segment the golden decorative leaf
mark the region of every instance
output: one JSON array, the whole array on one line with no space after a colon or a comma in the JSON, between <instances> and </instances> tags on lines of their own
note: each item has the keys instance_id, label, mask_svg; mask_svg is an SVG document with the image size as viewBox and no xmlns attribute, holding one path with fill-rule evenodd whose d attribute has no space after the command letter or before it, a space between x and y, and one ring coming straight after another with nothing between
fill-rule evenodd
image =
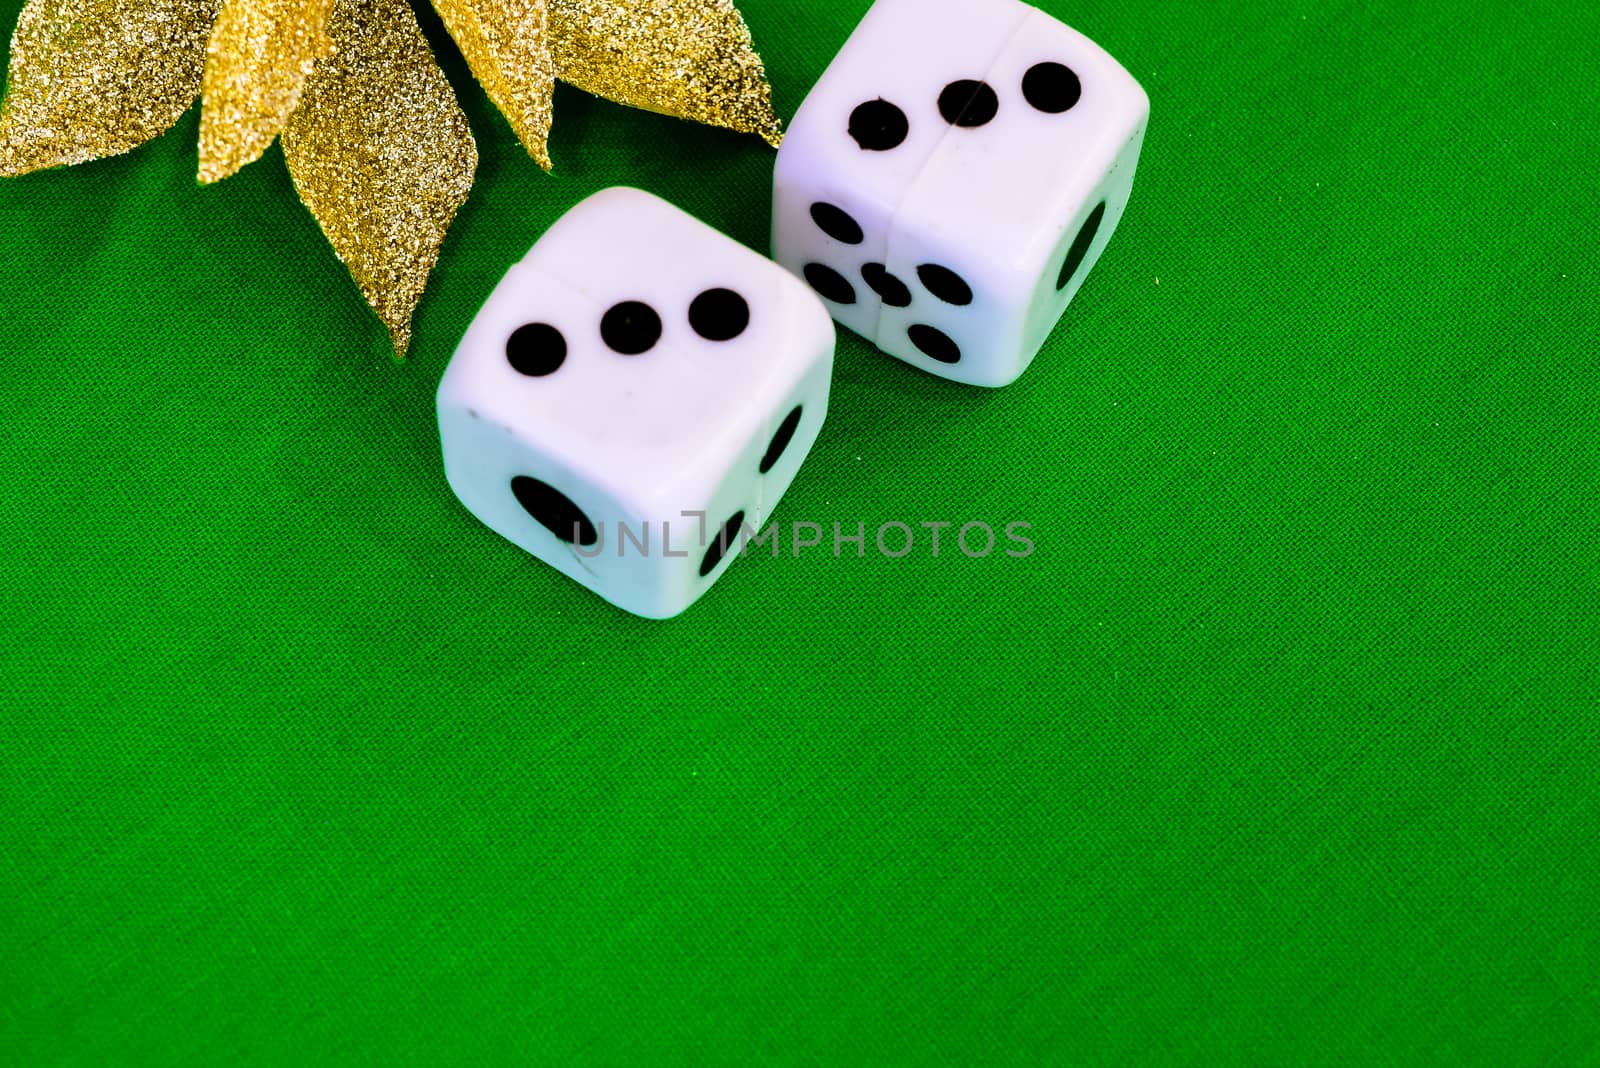
<instances>
[{"instance_id":1,"label":"golden decorative leaf","mask_svg":"<svg viewBox=\"0 0 1600 1068\"><path fill-rule=\"evenodd\" d=\"M546 142L551 124L555 68L548 46L546 0L432 0L435 7L480 84L511 125L527 151L545 170L552 169Z\"/></svg>"},{"instance_id":2,"label":"golden decorative leaf","mask_svg":"<svg viewBox=\"0 0 1600 1068\"><path fill-rule=\"evenodd\" d=\"M465 117L419 29L406 0L336 0L327 27L336 49L332 57L316 64L281 139L294 185L370 304L389 329L397 356L403 356L409 341L411 317L453 217L470 192L478 153Z\"/></svg>"},{"instance_id":3,"label":"golden decorative leaf","mask_svg":"<svg viewBox=\"0 0 1600 1068\"><path fill-rule=\"evenodd\" d=\"M770 88L743 19L730 0L548 0L551 20L551 49L558 77L586 91L621 103L686 119L757 134L775 146L781 141L781 125L772 108Z\"/></svg>"},{"instance_id":4,"label":"golden decorative leaf","mask_svg":"<svg viewBox=\"0 0 1600 1068\"><path fill-rule=\"evenodd\" d=\"M6 95L0 105L0 175L15 175L49 167L74 164L131 150L170 128L196 98L200 85L206 45L220 0L30 0L21 13L12 40Z\"/></svg>"},{"instance_id":5,"label":"golden decorative leaf","mask_svg":"<svg viewBox=\"0 0 1600 1068\"><path fill-rule=\"evenodd\" d=\"M226 0L210 37L201 90L203 100L199 138L199 181L209 183L224 179L260 157L283 129L301 98L304 84L316 61L330 55L333 46L325 31L333 0Z\"/></svg>"}]
</instances>

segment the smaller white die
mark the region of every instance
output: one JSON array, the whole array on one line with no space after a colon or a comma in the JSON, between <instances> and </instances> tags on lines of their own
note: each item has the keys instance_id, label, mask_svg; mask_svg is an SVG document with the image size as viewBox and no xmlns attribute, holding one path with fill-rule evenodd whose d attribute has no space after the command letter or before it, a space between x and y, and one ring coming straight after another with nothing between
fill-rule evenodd
<instances>
[{"instance_id":1,"label":"smaller white die","mask_svg":"<svg viewBox=\"0 0 1600 1068\"><path fill-rule=\"evenodd\" d=\"M760 531L817 437L827 410L834 346L834 327L819 300L787 271L658 198L636 189L614 188L592 195L565 214L503 278L471 324L439 384L437 408L447 481L465 506L489 527L612 603L641 617L666 618L682 612L716 581L740 550L742 530Z\"/></svg>"},{"instance_id":2,"label":"smaller white die","mask_svg":"<svg viewBox=\"0 0 1600 1068\"><path fill-rule=\"evenodd\" d=\"M977 385L1004 386L1024 372L1104 249L1127 204L1149 114L1149 98L1125 69L1089 39L1019 0L877 0L789 125L774 171L773 258L809 281L836 320L894 356L946 378Z\"/></svg>"}]
</instances>

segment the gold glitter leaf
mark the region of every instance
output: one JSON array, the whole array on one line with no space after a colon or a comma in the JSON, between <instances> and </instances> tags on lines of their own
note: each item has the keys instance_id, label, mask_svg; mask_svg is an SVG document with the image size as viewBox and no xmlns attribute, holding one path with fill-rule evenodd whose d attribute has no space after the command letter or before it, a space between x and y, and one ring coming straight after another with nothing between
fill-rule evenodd
<instances>
[{"instance_id":1,"label":"gold glitter leaf","mask_svg":"<svg viewBox=\"0 0 1600 1068\"><path fill-rule=\"evenodd\" d=\"M548 0L551 18L551 48L558 77L586 91L621 103L686 119L759 135L775 146L781 141L781 125L771 106L771 94L759 56L754 52L749 30L730 0Z\"/></svg>"},{"instance_id":2,"label":"gold glitter leaf","mask_svg":"<svg viewBox=\"0 0 1600 1068\"><path fill-rule=\"evenodd\" d=\"M389 329L397 356L403 356L410 338L410 319L453 217L470 192L478 155L465 119L405 0L336 0L327 28L336 48L332 57L316 64L281 139L294 185L370 304Z\"/></svg>"},{"instance_id":3,"label":"gold glitter leaf","mask_svg":"<svg viewBox=\"0 0 1600 1068\"><path fill-rule=\"evenodd\" d=\"M304 83L316 61L330 55L333 46L325 31L333 0L226 0L211 34L201 91L203 100L199 139L199 182L210 183L224 179L260 157L283 129L301 98Z\"/></svg>"},{"instance_id":4,"label":"gold glitter leaf","mask_svg":"<svg viewBox=\"0 0 1600 1068\"><path fill-rule=\"evenodd\" d=\"M545 0L432 0L435 7L478 81L512 126L527 151L546 171L551 168L546 142L550 130L555 73L547 38L547 13Z\"/></svg>"},{"instance_id":5,"label":"gold glitter leaf","mask_svg":"<svg viewBox=\"0 0 1600 1068\"><path fill-rule=\"evenodd\" d=\"M15 175L53 166L68 165L126 152L167 130L193 102L199 90L208 39L220 0L30 0L20 15L12 41L6 93L0 105L0 175Z\"/></svg>"}]
</instances>

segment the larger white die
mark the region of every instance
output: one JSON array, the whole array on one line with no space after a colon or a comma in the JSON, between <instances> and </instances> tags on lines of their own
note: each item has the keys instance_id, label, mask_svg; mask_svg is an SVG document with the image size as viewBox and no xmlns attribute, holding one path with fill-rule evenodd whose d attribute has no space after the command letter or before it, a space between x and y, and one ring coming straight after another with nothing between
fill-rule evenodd
<instances>
[{"instance_id":1,"label":"larger white die","mask_svg":"<svg viewBox=\"0 0 1600 1068\"><path fill-rule=\"evenodd\" d=\"M989 387L1008 384L1025 370L1102 252L1126 207L1148 117L1149 99L1134 79L1093 41L1018 0L877 0L791 122L774 170L773 257L812 284L837 320L891 354L946 378Z\"/></svg>"},{"instance_id":2,"label":"larger white die","mask_svg":"<svg viewBox=\"0 0 1600 1068\"><path fill-rule=\"evenodd\" d=\"M818 299L788 272L674 207L638 189L614 188L592 195L564 215L504 277L468 329L439 385L437 407L447 480L461 501L489 527L618 606L639 615L660 619L679 614L705 592L739 553L741 529L760 530L809 451L826 415L834 347L834 327Z\"/></svg>"}]
</instances>

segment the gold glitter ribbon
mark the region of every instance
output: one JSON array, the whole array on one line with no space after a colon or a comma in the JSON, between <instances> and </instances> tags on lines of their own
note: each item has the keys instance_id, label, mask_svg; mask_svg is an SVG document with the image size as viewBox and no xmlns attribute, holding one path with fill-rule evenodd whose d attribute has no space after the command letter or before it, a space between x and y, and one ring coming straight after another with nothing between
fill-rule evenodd
<instances>
[{"instance_id":1,"label":"gold glitter ribbon","mask_svg":"<svg viewBox=\"0 0 1600 1068\"><path fill-rule=\"evenodd\" d=\"M551 49L559 78L583 90L634 107L759 135L775 147L781 140L781 125L773 110L769 86L746 24L730 0L548 0L551 18Z\"/></svg>"},{"instance_id":2,"label":"gold glitter ribbon","mask_svg":"<svg viewBox=\"0 0 1600 1068\"><path fill-rule=\"evenodd\" d=\"M126 152L170 128L193 102L199 90L209 34L218 9L218 0L30 0L20 15L12 41L6 93L0 105L0 175L11 176L53 166L68 165Z\"/></svg>"},{"instance_id":3,"label":"gold glitter ribbon","mask_svg":"<svg viewBox=\"0 0 1600 1068\"><path fill-rule=\"evenodd\" d=\"M325 31L333 0L226 0L211 34L202 84L198 179L204 184L224 179L260 157L284 128L301 99L304 84L316 61L330 55L333 46Z\"/></svg>"},{"instance_id":4,"label":"gold glitter ribbon","mask_svg":"<svg viewBox=\"0 0 1600 1068\"><path fill-rule=\"evenodd\" d=\"M336 47L332 57L317 63L281 139L295 187L375 311L388 327L397 355L403 355L410 339L410 320L454 214L469 194L478 154L465 118L405 0L335 0L327 30Z\"/></svg>"},{"instance_id":5,"label":"gold glitter ribbon","mask_svg":"<svg viewBox=\"0 0 1600 1068\"><path fill-rule=\"evenodd\" d=\"M552 169L546 143L551 125L555 71L548 44L546 0L432 0L435 7L478 81L508 121L530 155L546 170Z\"/></svg>"}]
</instances>

